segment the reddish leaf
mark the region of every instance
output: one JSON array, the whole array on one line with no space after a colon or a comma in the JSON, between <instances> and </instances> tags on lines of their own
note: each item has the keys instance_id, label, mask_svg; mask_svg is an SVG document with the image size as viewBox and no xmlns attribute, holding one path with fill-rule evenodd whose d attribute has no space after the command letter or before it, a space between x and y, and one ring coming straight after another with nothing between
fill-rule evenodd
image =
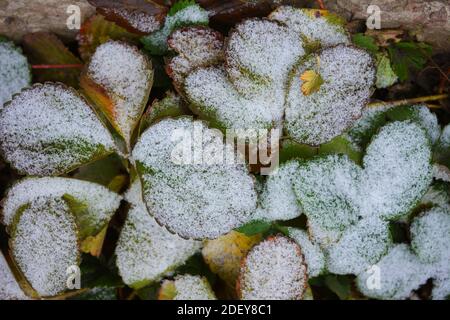
<instances>
[{"instance_id":1,"label":"reddish leaf","mask_svg":"<svg viewBox=\"0 0 450 320\"><path fill-rule=\"evenodd\" d=\"M54 34L40 32L25 35L23 39L23 48L28 57L31 64L35 65L33 68L33 75L36 82L43 82L48 81L61 82L73 87L78 87L78 79L81 71L80 67L82 63L73 53L68 50L62 42Z\"/></svg>"},{"instance_id":2,"label":"reddish leaf","mask_svg":"<svg viewBox=\"0 0 450 320\"><path fill-rule=\"evenodd\" d=\"M79 53L84 61L88 60L98 46L110 40L123 40L128 42L137 43L140 36L129 32L125 29L117 25L113 22L107 21L102 15L95 15L87 20L81 27L79 34L77 38L79 43Z\"/></svg>"}]
</instances>

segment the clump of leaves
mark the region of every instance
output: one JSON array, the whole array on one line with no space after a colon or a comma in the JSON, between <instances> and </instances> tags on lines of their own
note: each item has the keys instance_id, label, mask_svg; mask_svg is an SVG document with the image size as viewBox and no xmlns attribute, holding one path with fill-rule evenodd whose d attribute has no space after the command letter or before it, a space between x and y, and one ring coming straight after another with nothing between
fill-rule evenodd
<instances>
[{"instance_id":1,"label":"clump of leaves","mask_svg":"<svg viewBox=\"0 0 450 320\"><path fill-rule=\"evenodd\" d=\"M81 61L54 36L40 33L28 35L24 40L25 51L35 67L35 81L57 81L31 85L28 59L11 42L0 41L2 98L6 103L0 107L0 154L22 176L7 191L1 205L1 219L7 230L9 255L0 255L0 298L13 299L63 297L76 294L77 299L153 298L164 299L214 299L223 297L249 299L311 299L317 296L314 288L322 284L341 299L359 297L352 285L354 281L365 296L385 299L404 298L429 278L433 279L433 299L442 299L449 294L448 241L449 180L448 163L448 127L442 132L437 119L425 106L384 106L374 111L366 107L377 77L378 88L388 86L397 75L402 80L402 72L422 66L426 61L414 49L428 50L425 45L402 41L386 45L365 35L355 35L353 41L367 50L354 47L341 19L327 11L280 6L265 19L253 18L240 21L227 37L208 26L210 13L193 0L176 1L171 8L159 1L93 1L98 13L84 24L78 37ZM279 141L282 163L276 174L266 178L251 173L242 154L226 142L218 129L283 129L286 135ZM381 292L365 288L366 269L376 263L386 275ZM67 271L82 269L82 291L67 292ZM411 232L411 244L397 243L407 237L392 237L394 223ZM201 154L184 152L193 148L190 139L202 131ZM235 163L213 162L218 155ZM239 6L246 16L253 4ZM269 14L267 3L256 16ZM160 79L172 79L172 86ZM54 66L78 66L63 69Z\"/></svg>"}]
</instances>

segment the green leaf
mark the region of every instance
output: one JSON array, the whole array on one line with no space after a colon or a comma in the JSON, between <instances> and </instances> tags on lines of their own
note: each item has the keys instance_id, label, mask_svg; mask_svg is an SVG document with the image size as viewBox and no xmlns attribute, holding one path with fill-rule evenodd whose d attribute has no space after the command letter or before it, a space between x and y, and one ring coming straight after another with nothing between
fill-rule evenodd
<instances>
[{"instance_id":1,"label":"green leaf","mask_svg":"<svg viewBox=\"0 0 450 320\"><path fill-rule=\"evenodd\" d=\"M432 47L424 43L409 42L403 41L401 42L395 43L388 47L388 51L392 64L393 69L401 81L403 82L411 78L411 71L421 70L425 65L432 53Z\"/></svg>"},{"instance_id":2,"label":"green leaf","mask_svg":"<svg viewBox=\"0 0 450 320\"><path fill-rule=\"evenodd\" d=\"M179 0L181 1L177 1L170 9L168 13L169 16L173 16L180 11L190 6L195 6L196 4L195 0Z\"/></svg>"},{"instance_id":3,"label":"green leaf","mask_svg":"<svg viewBox=\"0 0 450 320\"><path fill-rule=\"evenodd\" d=\"M382 53L377 53L376 57L377 59L377 73L376 88L385 88L389 87L397 82L398 78L396 74L392 68L390 59L386 54Z\"/></svg>"},{"instance_id":4,"label":"green leaf","mask_svg":"<svg viewBox=\"0 0 450 320\"><path fill-rule=\"evenodd\" d=\"M328 275L326 276L325 277L325 283L327 287L331 290L342 300L347 300L351 295L351 286L352 280L347 276Z\"/></svg>"},{"instance_id":5,"label":"green leaf","mask_svg":"<svg viewBox=\"0 0 450 320\"><path fill-rule=\"evenodd\" d=\"M23 91L13 99L9 106L0 112L0 150L5 160L20 172L29 175L47 176L52 175L58 175L69 172L83 165L102 158L114 152L116 148L111 135L97 117L85 100L73 89L57 83L37 84Z\"/></svg>"},{"instance_id":6,"label":"green leaf","mask_svg":"<svg viewBox=\"0 0 450 320\"><path fill-rule=\"evenodd\" d=\"M163 28L147 36L141 38L141 41L148 52L153 55L164 55L168 49L167 40L169 36L175 29L189 26L200 25L207 26L209 22L208 12L193 1L188 0L184 0L175 4L169 12L164 24Z\"/></svg>"},{"instance_id":7,"label":"green leaf","mask_svg":"<svg viewBox=\"0 0 450 320\"><path fill-rule=\"evenodd\" d=\"M272 223L261 220L256 220L248 223L236 229L235 230L248 236L252 236L257 234L260 233L264 233L268 231L272 227Z\"/></svg>"},{"instance_id":8,"label":"green leaf","mask_svg":"<svg viewBox=\"0 0 450 320\"><path fill-rule=\"evenodd\" d=\"M354 44L368 51L373 54L376 54L379 50L380 49L376 42L374 38L370 36L368 36L362 33L358 33L353 35L352 39Z\"/></svg>"}]
</instances>

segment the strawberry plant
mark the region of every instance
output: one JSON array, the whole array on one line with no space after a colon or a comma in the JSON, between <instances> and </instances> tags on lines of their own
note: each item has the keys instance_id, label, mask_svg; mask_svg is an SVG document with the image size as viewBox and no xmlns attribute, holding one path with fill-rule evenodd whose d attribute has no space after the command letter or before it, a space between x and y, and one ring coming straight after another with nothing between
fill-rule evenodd
<instances>
[{"instance_id":1,"label":"strawberry plant","mask_svg":"<svg viewBox=\"0 0 450 320\"><path fill-rule=\"evenodd\" d=\"M345 19L325 10L276 5L263 1L255 7L239 5L228 13L228 23L223 23L224 13L206 1L181 0L169 6L160 1L91 1L98 13L85 21L77 37L78 53L71 51L54 35L40 32L25 35L22 49L7 39L0 39L0 170L2 198L0 212L0 299L157 299L162 300L269 299L299 300L303 299L342 298L408 299L417 296L431 280L429 299L446 299L450 294L449 262L450 218L450 128L445 108L426 103L446 100L445 78L434 95L388 102L376 101L399 81L411 80L415 70L422 70L432 53L428 45L407 39L387 44L365 33L349 34ZM266 177L261 156L253 164L251 155L262 151L269 141L271 146L265 156L276 166ZM280 131L255 144L248 132ZM245 141L243 150L233 145L234 139ZM231 21L234 27L225 33ZM211 28L221 23L223 28Z\"/></svg>"}]
</instances>

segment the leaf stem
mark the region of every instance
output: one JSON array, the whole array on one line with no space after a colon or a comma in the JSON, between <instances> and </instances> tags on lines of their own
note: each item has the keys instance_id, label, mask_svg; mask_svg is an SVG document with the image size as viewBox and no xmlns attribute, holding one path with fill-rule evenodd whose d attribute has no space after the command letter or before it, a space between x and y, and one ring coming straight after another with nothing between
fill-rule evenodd
<instances>
[{"instance_id":1,"label":"leaf stem","mask_svg":"<svg viewBox=\"0 0 450 320\"><path fill-rule=\"evenodd\" d=\"M81 64L59 64L51 65L47 64L43 64L41 65L32 65L32 69L62 69L77 68L81 68L84 66Z\"/></svg>"},{"instance_id":2,"label":"leaf stem","mask_svg":"<svg viewBox=\"0 0 450 320\"><path fill-rule=\"evenodd\" d=\"M399 106L428 102L432 101L443 100L449 98L449 94L441 94L437 95L427 96L409 99L405 99L387 102L377 102L368 104L368 108L371 108L382 107L386 105L389 105L394 107Z\"/></svg>"},{"instance_id":3,"label":"leaf stem","mask_svg":"<svg viewBox=\"0 0 450 320\"><path fill-rule=\"evenodd\" d=\"M319 5L320 9L325 10L326 10L326 8L323 2L323 0L317 0L317 1Z\"/></svg>"}]
</instances>

